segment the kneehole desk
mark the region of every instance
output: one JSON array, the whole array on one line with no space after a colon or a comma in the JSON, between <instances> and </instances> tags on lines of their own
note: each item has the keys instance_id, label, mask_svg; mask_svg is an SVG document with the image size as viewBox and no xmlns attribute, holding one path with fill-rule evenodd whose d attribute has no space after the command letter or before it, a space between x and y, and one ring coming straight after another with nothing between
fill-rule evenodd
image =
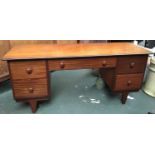
<instances>
[{"instance_id":1,"label":"kneehole desk","mask_svg":"<svg viewBox=\"0 0 155 155\"><path fill-rule=\"evenodd\" d=\"M13 91L13 95L16 101L25 101L29 103L33 112L35 112L37 108L37 102L41 100L46 100L50 98L50 84L49 73L50 71L61 70L86 69L99 69L101 76L106 84L113 92L117 92L122 94L121 100L123 104L126 102L127 98L129 92L134 91L138 91L141 87L143 80L144 75L148 56L151 53L148 49L137 46L131 43L95 43L93 44L81 44L59 45L50 45L46 44L32 45L23 45L17 46L13 48L4 56L3 60L5 60L8 62L10 77L11 82Z\"/></svg>"}]
</instances>

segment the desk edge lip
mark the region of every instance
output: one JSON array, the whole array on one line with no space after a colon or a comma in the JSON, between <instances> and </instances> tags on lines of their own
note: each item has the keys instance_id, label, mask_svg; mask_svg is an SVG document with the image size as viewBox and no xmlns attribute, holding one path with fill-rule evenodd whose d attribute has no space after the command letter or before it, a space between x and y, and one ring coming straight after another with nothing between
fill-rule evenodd
<instances>
[{"instance_id":1,"label":"desk edge lip","mask_svg":"<svg viewBox=\"0 0 155 155\"><path fill-rule=\"evenodd\" d=\"M45 59L47 60L56 59L54 60L59 59L71 59L86 58L95 58L106 57L110 57L125 56L131 56L142 55L146 55L155 54L152 52L148 52L144 53L137 53L133 54L135 53L131 54L122 54L108 55L97 55L83 56L68 56L64 57L66 56L60 57L24 57L26 58L22 57L14 58L10 57L6 58L8 57L5 58L5 56L1 59L4 61L19 60L41 60Z\"/></svg>"}]
</instances>

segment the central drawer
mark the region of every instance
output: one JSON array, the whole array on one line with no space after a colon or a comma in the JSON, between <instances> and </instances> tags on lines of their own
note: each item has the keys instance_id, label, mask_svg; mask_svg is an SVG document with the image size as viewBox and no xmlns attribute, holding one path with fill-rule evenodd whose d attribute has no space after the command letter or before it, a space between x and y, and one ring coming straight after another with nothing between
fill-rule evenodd
<instances>
[{"instance_id":1,"label":"central drawer","mask_svg":"<svg viewBox=\"0 0 155 155\"><path fill-rule=\"evenodd\" d=\"M48 60L48 66L49 70L63 70L80 69L88 69L90 68L94 69L99 68L112 68L116 66L116 61L118 60L114 57L106 57L102 58L82 58L62 59L57 60L51 59L53 60Z\"/></svg>"}]
</instances>

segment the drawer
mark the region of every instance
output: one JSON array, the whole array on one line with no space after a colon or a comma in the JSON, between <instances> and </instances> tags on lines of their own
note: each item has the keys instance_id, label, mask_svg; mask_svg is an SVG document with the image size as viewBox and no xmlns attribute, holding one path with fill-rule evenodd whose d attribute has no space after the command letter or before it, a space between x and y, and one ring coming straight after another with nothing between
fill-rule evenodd
<instances>
[{"instance_id":1,"label":"drawer","mask_svg":"<svg viewBox=\"0 0 155 155\"><path fill-rule=\"evenodd\" d=\"M117 70L117 74L122 74L127 73L125 74L136 73L143 73L145 70L146 65L148 56L146 55L141 55L143 56L139 55L141 56L122 56L118 58L118 62L116 72Z\"/></svg>"},{"instance_id":2,"label":"drawer","mask_svg":"<svg viewBox=\"0 0 155 155\"><path fill-rule=\"evenodd\" d=\"M47 72L46 61L42 60L39 60L35 61L13 61L9 62L9 66L11 74L12 79L14 80L21 79L38 78L43 78L47 77Z\"/></svg>"},{"instance_id":3,"label":"drawer","mask_svg":"<svg viewBox=\"0 0 155 155\"><path fill-rule=\"evenodd\" d=\"M13 80L12 83L13 88L14 96L16 99L24 99L28 98L28 99L32 98L47 97L49 95L48 88L48 83L47 79L30 79L28 80Z\"/></svg>"},{"instance_id":4,"label":"drawer","mask_svg":"<svg viewBox=\"0 0 155 155\"><path fill-rule=\"evenodd\" d=\"M84 69L95 68L93 69L98 68L112 68L116 66L116 58L114 57L107 57L105 58L85 58L65 59L53 60L55 59L51 60L48 60L48 66L49 70L62 70L79 69Z\"/></svg>"},{"instance_id":5,"label":"drawer","mask_svg":"<svg viewBox=\"0 0 155 155\"><path fill-rule=\"evenodd\" d=\"M126 75L117 75L115 81L114 85L114 89L115 91L130 90L136 90L140 89L143 81L143 78L144 74L130 74Z\"/></svg>"}]
</instances>

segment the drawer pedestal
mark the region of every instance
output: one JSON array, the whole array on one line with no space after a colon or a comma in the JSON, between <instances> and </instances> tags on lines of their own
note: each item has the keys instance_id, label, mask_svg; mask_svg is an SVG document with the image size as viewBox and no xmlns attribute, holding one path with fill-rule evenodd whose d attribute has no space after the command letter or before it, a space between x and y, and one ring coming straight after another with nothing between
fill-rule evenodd
<instances>
[{"instance_id":1,"label":"drawer pedestal","mask_svg":"<svg viewBox=\"0 0 155 155\"><path fill-rule=\"evenodd\" d=\"M143 81L144 74L146 66L147 60L147 56L145 55L141 56L122 56L118 57L117 61L117 65L116 68L106 69L100 69L100 72L101 76L106 84L107 85L108 85L113 92L117 92L122 94L121 100L123 104L126 102L129 92L133 91L137 91L141 88Z\"/></svg>"},{"instance_id":2,"label":"drawer pedestal","mask_svg":"<svg viewBox=\"0 0 155 155\"><path fill-rule=\"evenodd\" d=\"M37 108L37 101L44 100L48 99L50 95L49 90L49 79L47 65L47 61L43 60L35 61L36 60L32 60L30 61L11 61L9 62L9 66L11 81L13 89L13 93L14 97L17 101L24 101L29 102L30 106L31 106L32 112L35 112Z\"/></svg>"}]
</instances>

